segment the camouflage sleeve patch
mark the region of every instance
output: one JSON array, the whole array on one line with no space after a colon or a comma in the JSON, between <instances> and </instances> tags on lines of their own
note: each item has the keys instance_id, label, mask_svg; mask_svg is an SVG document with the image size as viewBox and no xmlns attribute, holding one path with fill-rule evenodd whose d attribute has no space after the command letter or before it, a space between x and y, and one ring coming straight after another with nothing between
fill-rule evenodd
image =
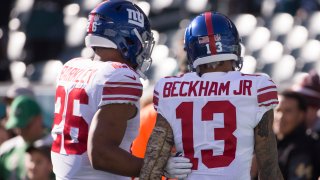
<instances>
[{"instance_id":1,"label":"camouflage sleeve patch","mask_svg":"<svg viewBox=\"0 0 320 180\"><path fill-rule=\"evenodd\" d=\"M139 179L144 180L151 179L155 180L157 179L161 179L161 178L164 173L164 169L168 159L169 158L171 154L171 150L174 143L172 130L169 124L164 117L163 117L159 114L158 113L157 120L157 121L154 129L148 142L146 153L144 158L144 162L143 166L141 170Z\"/></svg>"}]
</instances>

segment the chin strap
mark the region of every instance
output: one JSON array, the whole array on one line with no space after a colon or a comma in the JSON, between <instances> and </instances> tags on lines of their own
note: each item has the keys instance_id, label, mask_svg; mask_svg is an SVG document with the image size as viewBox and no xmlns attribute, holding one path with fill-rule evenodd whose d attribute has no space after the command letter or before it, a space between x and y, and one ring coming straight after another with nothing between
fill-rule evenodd
<instances>
[{"instance_id":1,"label":"chin strap","mask_svg":"<svg viewBox=\"0 0 320 180\"><path fill-rule=\"evenodd\" d=\"M240 58L239 56L238 61L235 61L234 65L235 63L234 67L235 69L234 70L240 71L242 69L243 65L243 58L241 57Z\"/></svg>"},{"instance_id":2,"label":"chin strap","mask_svg":"<svg viewBox=\"0 0 320 180\"><path fill-rule=\"evenodd\" d=\"M147 76L139 69L136 70L137 73L140 77L141 78L144 80L147 80Z\"/></svg>"}]
</instances>

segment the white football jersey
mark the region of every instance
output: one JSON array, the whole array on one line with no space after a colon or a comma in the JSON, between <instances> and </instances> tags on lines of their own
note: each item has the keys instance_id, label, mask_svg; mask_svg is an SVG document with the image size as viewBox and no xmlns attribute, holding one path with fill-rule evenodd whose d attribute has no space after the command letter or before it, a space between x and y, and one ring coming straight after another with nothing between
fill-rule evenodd
<instances>
[{"instance_id":1,"label":"white football jersey","mask_svg":"<svg viewBox=\"0 0 320 180\"><path fill-rule=\"evenodd\" d=\"M139 100L142 94L142 85L140 80L138 74L127 65L115 62L111 62L93 61L90 59L77 58L69 61L64 65L60 74L58 75L55 102L55 115L54 124L52 130L52 135L54 139L51 154L53 166L53 170L57 179L130 179L129 177L125 177L101 171L95 170L91 167L88 157L87 150L88 131L93 117L97 110L104 105L114 103L130 103L135 104L139 112L140 106ZM123 139L120 145L121 148L129 152L132 142L138 134L139 124L139 113L135 117L127 121L127 128Z\"/></svg>"},{"instance_id":2,"label":"white football jersey","mask_svg":"<svg viewBox=\"0 0 320 180\"><path fill-rule=\"evenodd\" d=\"M226 73L222 72L205 73L201 78L195 73L188 73L178 77L169 77L163 78L156 84L154 94L154 105L157 112L167 119L173 130L174 136L174 140L177 152L182 152L183 156L189 158L193 164L192 173L188 175L188 179L198 179L205 180L214 179L233 180L237 179L246 180L250 180L250 171L251 163L254 147L254 129L261 119L264 113L274 107L278 104L276 86L269 77L262 75L249 75L236 71Z\"/></svg>"}]
</instances>

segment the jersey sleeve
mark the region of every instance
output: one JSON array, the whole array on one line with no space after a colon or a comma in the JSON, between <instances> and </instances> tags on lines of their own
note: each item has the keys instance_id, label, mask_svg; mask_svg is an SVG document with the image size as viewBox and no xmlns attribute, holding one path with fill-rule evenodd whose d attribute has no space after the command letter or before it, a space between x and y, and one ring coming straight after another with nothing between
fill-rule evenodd
<instances>
[{"instance_id":1,"label":"jersey sleeve","mask_svg":"<svg viewBox=\"0 0 320 180\"><path fill-rule=\"evenodd\" d=\"M133 104L138 103L142 95L142 93L143 87L139 78L137 74L132 70L128 68L119 68L115 69L111 69L109 73L108 72L103 75L103 80L101 81L100 79L101 85L101 89L97 97L99 102L97 107L100 107L107 104L118 103L129 103Z\"/></svg>"},{"instance_id":2,"label":"jersey sleeve","mask_svg":"<svg viewBox=\"0 0 320 180\"><path fill-rule=\"evenodd\" d=\"M256 122L259 123L264 113L271 109L275 108L278 104L278 96L277 87L270 77L266 75L263 75L258 78L260 78L257 84L257 108L258 110Z\"/></svg>"},{"instance_id":3,"label":"jersey sleeve","mask_svg":"<svg viewBox=\"0 0 320 180\"><path fill-rule=\"evenodd\" d=\"M159 97L159 83L157 83L154 88L153 95L153 102L154 108L157 112L158 111Z\"/></svg>"},{"instance_id":4,"label":"jersey sleeve","mask_svg":"<svg viewBox=\"0 0 320 180\"><path fill-rule=\"evenodd\" d=\"M156 112L160 114L164 117L165 117L160 106L159 105L159 101L161 97L161 93L160 95L161 91L160 86L161 79L155 86L153 94L153 100L154 108L156 111Z\"/></svg>"}]
</instances>

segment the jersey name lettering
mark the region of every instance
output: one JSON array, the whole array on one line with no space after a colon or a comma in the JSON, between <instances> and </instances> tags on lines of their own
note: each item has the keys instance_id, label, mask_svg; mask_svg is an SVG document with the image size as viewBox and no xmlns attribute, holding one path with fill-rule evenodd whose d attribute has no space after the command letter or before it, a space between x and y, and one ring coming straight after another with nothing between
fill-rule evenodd
<instances>
[{"instance_id":1,"label":"jersey name lettering","mask_svg":"<svg viewBox=\"0 0 320 180\"><path fill-rule=\"evenodd\" d=\"M215 95L213 96L222 95L231 95L229 94L238 95L246 95L251 96L252 81L250 80L240 80L238 89L231 89L230 86L230 81L228 81L224 83L220 83L212 81L182 81L166 82L164 85L163 92L163 96L164 98L171 97L176 97L197 96L210 96Z\"/></svg>"},{"instance_id":2,"label":"jersey name lettering","mask_svg":"<svg viewBox=\"0 0 320 180\"><path fill-rule=\"evenodd\" d=\"M143 28L144 26L144 19L143 14L137 11L131 9L127 9L128 13L128 23L130 23L138 26Z\"/></svg>"},{"instance_id":3,"label":"jersey name lettering","mask_svg":"<svg viewBox=\"0 0 320 180\"><path fill-rule=\"evenodd\" d=\"M61 81L77 82L82 83L89 83L89 82L97 70L95 69L82 69L68 66L64 66L61 72L59 79Z\"/></svg>"}]
</instances>

